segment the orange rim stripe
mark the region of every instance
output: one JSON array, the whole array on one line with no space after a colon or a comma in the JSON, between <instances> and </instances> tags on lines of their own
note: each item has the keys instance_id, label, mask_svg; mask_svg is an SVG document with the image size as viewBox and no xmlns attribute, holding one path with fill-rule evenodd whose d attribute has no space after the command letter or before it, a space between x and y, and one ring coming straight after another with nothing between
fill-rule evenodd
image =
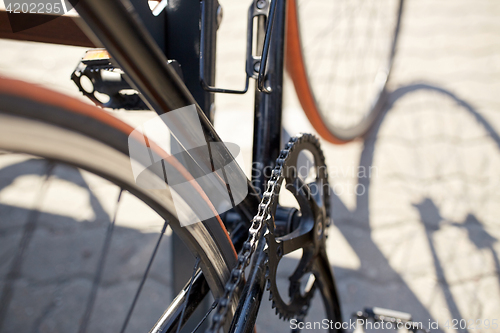
<instances>
[{"instance_id":1,"label":"orange rim stripe","mask_svg":"<svg viewBox=\"0 0 500 333\"><path fill-rule=\"evenodd\" d=\"M295 0L289 0L287 7L286 42L286 68L294 84L297 96L306 115L312 125L319 135L330 143L339 144L347 143L348 141L341 140L333 135L326 126L318 110L311 88L309 84L302 52L299 29L298 25L297 6Z\"/></svg>"},{"instance_id":2,"label":"orange rim stripe","mask_svg":"<svg viewBox=\"0 0 500 333\"><path fill-rule=\"evenodd\" d=\"M97 107L86 104L76 99L60 93L29 83L23 81L0 77L0 94L17 96L50 105L93 118L114 128L128 135L134 135L138 140L140 135L138 132L134 132L134 128L101 109ZM188 172L180 162L150 140L150 148L151 148L181 173L185 178L188 181L193 179L192 175ZM205 192L197 183L192 183L196 190L207 203L212 210L231 245L235 257L237 257L236 251L228 233L222 221Z\"/></svg>"}]
</instances>

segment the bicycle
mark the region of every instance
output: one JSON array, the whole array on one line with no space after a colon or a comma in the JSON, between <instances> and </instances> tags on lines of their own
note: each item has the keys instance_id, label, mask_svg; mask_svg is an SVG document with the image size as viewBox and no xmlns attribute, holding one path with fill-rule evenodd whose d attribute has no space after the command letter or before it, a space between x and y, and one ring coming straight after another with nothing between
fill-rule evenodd
<instances>
[{"instance_id":1,"label":"bicycle","mask_svg":"<svg viewBox=\"0 0 500 333\"><path fill-rule=\"evenodd\" d=\"M354 122L339 125L326 113L323 95L314 94L322 84L308 79L307 73L311 55L301 46L299 29L303 28L307 37L307 27L297 24L302 12L295 1L253 1L249 9L245 87L241 90L214 87L216 30L222 16L218 1L204 0L200 4L186 1L164 7L164 16L152 16L145 3L134 2L135 11L120 1L81 0L75 7L95 40L58 39L63 43L89 46L102 44L113 58L103 56L84 58L83 66L75 71L73 79L85 95L101 106L139 108L145 105L161 114L194 104L207 144L222 142L212 126L214 93L246 93L252 77L257 83L254 130L253 161L259 167L246 182L248 195L228 214L217 214L198 223L183 227L180 223L171 194L160 191L148 191L137 184L131 175L129 155L130 140L139 146L144 144L173 168L180 168L163 149L134 135L134 129L101 110L57 93L19 81L0 79L0 150L32 155L45 173L23 227L6 226L18 239L10 249L11 253L1 294L0 329L14 325L10 320L11 302L16 303L14 287L23 274L23 265L39 224L46 226L38 220L48 181L58 175L57 163L69 165L93 174L119 187L116 204L108 223L100 226L105 235L89 294L80 317L79 332L98 329L91 324L104 272L120 201L128 192L152 208L164 220L160 232L123 322L114 329L123 332L127 329L168 225L185 243L196 259L192 277L153 327L150 332L179 332L209 291L215 300L202 322L215 310L209 330L215 332L222 329L233 332L253 332L264 291L268 288L277 314L286 319L303 321L316 288L320 291L328 320L342 324L340 303L325 248L329 215L328 174L318 139L308 134L293 137L280 153L282 90L285 61L304 109L315 128L326 140L337 143L347 142L363 134L373 122L383 103L384 90L389 74L400 24L403 0L394 1L385 53L371 78L375 85L364 101L354 106L363 115ZM290 278L289 301L276 286L276 273L282 256L301 249L303 253L297 268ZM119 86L101 85L100 66L122 70L130 81L120 80ZM300 209L278 205L279 191L283 184L295 196ZM411 321L409 317L395 313L377 311L357 315L378 319L382 317ZM166 176L150 169L142 181L156 184ZM214 212L214 204L193 184L198 201ZM307 175L297 174L302 152L310 157ZM143 98L123 93L124 88L138 90ZM110 100L103 102L95 92L109 93ZM181 41L174 28L181 29L189 40ZM92 88L86 90L83 76L91 77ZM269 166L274 169L270 177L260 171ZM342 326L332 325L328 331L343 331ZM223 156L232 156L227 148L217 153ZM249 264L251 269L245 282L244 270ZM191 180L189 173L181 170L185 181ZM184 207L189 207L190 198L183 197ZM199 50L191 48L199 41ZM182 135L189 137L189 129Z\"/></svg>"}]
</instances>

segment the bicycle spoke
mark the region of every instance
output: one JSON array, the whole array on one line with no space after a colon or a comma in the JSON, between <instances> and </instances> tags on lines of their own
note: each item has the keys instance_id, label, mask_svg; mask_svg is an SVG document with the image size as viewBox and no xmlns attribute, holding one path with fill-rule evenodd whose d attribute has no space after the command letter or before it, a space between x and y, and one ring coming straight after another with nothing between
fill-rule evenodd
<instances>
[{"instance_id":1,"label":"bicycle spoke","mask_svg":"<svg viewBox=\"0 0 500 333\"><path fill-rule=\"evenodd\" d=\"M43 203L43 197L48 188L50 176L51 176L55 165L53 162L48 162L43 181L36 196L33 208L28 214L27 222L24 227L23 234L20 240L18 248L13 260L11 267L7 275L5 284L2 289L2 293L0 299L0 331L2 327L11 301L13 296L13 283L20 277L22 266L27 249L32 239L34 234L42 203Z\"/></svg>"},{"instance_id":2,"label":"bicycle spoke","mask_svg":"<svg viewBox=\"0 0 500 333\"><path fill-rule=\"evenodd\" d=\"M190 306L186 308L183 319L183 321L187 321L200 304L207 294L209 290L208 285L202 272L199 268L194 278L190 280L174 299L168 308L164 312L163 314L151 330L151 332L173 332L178 328L175 326L179 324L182 311L186 302L190 285L192 285L189 300Z\"/></svg>"},{"instance_id":3,"label":"bicycle spoke","mask_svg":"<svg viewBox=\"0 0 500 333\"><path fill-rule=\"evenodd\" d=\"M179 333L182 326L186 308L189 301L189 297L191 292L194 279L197 270L200 262L199 256L196 260L188 289L188 292L183 307L179 321L176 332Z\"/></svg>"},{"instance_id":4,"label":"bicycle spoke","mask_svg":"<svg viewBox=\"0 0 500 333\"><path fill-rule=\"evenodd\" d=\"M191 333L195 333L199 328L205 321L213 310L215 309L218 303L217 301L214 301L211 306L209 310L204 316L200 322L199 322L195 328Z\"/></svg>"},{"instance_id":5,"label":"bicycle spoke","mask_svg":"<svg viewBox=\"0 0 500 333\"><path fill-rule=\"evenodd\" d=\"M93 308L95 303L95 299L97 294L97 289L100 283L101 278L104 267L105 260L107 256L110 245L115 223L120 201L124 189L120 189L112 220L107 230L100 259L98 265L96 273L93 280L92 289L88 299L86 309L84 315L82 319L82 325L80 326L79 333L86 333L88 323L90 319Z\"/></svg>"},{"instance_id":6,"label":"bicycle spoke","mask_svg":"<svg viewBox=\"0 0 500 333\"><path fill-rule=\"evenodd\" d=\"M137 291L135 295L122 328L120 332L123 333L125 330L127 326L139 296L140 292L141 292L155 257L160 244L165 232L168 225L168 221L165 221L164 225L161 232L151 257L149 261L146 269L144 273Z\"/></svg>"},{"instance_id":7,"label":"bicycle spoke","mask_svg":"<svg viewBox=\"0 0 500 333\"><path fill-rule=\"evenodd\" d=\"M5 134L0 141L0 152L11 151L22 155L2 158L2 188L0 209L2 224L1 256L7 258L2 266L1 301L2 289L13 289L10 303L5 301L8 295L3 294L3 329L18 331L32 331L48 325L54 330L66 330L71 326L76 332L89 333L98 329L127 332L136 326L153 325L152 313L148 310L166 306L161 285L169 282L161 277L150 286L153 297L145 297L167 237L163 236L160 247L153 253L159 237L158 227L152 237L147 225L140 224L141 219L153 224L160 220L176 227L173 232L187 245L185 251L194 254L192 265L199 256L199 270L192 282L186 281L182 291L160 319L174 333L182 313L182 322L190 324L189 331L195 327L209 309L210 304L201 303L208 293L220 296L224 291L224 284L234 262L231 241L223 225L204 221L185 228L180 224L173 198L167 193L147 190L139 183L152 184L159 178L152 172L143 172L139 180L132 177L127 143L144 147L141 137L135 137L123 123L112 121L105 112L87 108L82 103L63 103L53 107L52 101L65 100L63 95L30 84L15 81L26 94L19 95L4 91L0 95L0 128ZM18 254L25 224L42 180L46 159L57 158L57 168L43 201L31 242L23 255ZM23 258L22 269L12 269L20 275L9 287L5 285L15 257ZM35 173L24 155L33 157L38 167ZM14 86L12 80L0 79L2 87ZM193 193L209 204L211 200L198 191ZM72 173L72 166L82 170L83 177ZM26 203L23 191L30 188L30 200ZM100 202L112 200L103 212ZM33 94L48 97L42 100L34 98ZM59 162L69 168L59 171ZM182 196L182 201L188 204L190 198ZM126 204L128 213L121 222ZM139 315L138 311L147 313L147 318ZM128 298L125 303L117 304L124 297ZM195 309L198 316L194 319L191 315ZM248 204L248 210L258 205ZM149 249L142 248L145 241ZM137 165L148 167L139 161ZM187 297L189 303L183 307ZM218 141L216 134L212 140Z\"/></svg>"},{"instance_id":8,"label":"bicycle spoke","mask_svg":"<svg viewBox=\"0 0 500 333\"><path fill-rule=\"evenodd\" d=\"M359 136L373 123L374 113L379 112L394 56L393 49L397 38L403 0L389 0L384 2L363 0L346 1L338 0L325 1L323 5L313 6L314 1L297 0L299 5L298 14L298 30L301 41L303 64L297 64L297 70L306 70L309 87L298 92L298 96L314 97L315 106L305 105L306 113L313 115L320 114L323 125L313 124L324 129L323 124L327 127L332 136L347 141ZM296 81L297 89L305 88ZM305 103L306 98L301 98L301 103Z\"/></svg>"}]
</instances>

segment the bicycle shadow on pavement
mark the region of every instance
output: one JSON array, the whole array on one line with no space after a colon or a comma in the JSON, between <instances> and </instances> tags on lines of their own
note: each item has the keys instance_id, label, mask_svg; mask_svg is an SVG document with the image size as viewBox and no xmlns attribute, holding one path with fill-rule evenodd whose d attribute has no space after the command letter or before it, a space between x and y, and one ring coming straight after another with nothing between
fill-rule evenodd
<instances>
[{"instance_id":1,"label":"bicycle shadow on pavement","mask_svg":"<svg viewBox=\"0 0 500 333\"><path fill-rule=\"evenodd\" d=\"M33 207L48 164L45 160L25 158L0 168L0 298L2 302L0 309L0 332L62 331L71 332L77 329L89 301L105 240L111 222L110 201L116 201L118 187L110 192L107 184L89 183L79 170L64 166L56 166L49 178L42 206L34 221L35 225L30 236L26 237L28 220L33 221ZM93 332L119 331L129 309L143 273L159 236L158 232L135 229L116 220L90 319L89 330ZM126 332L149 330L170 302L170 246L168 237L164 237ZM126 212L121 216L120 220L127 220ZM23 248L23 255L15 255ZM111 200L102 200L109 195Z\"/></svg>"},{"instance_id":2,"label":"bicycle shadow on pavement","mask_svg":"<svg viewBox=\"0 0 500 333\"><path fill-rule=\"evenodd\" d=\"M442 332L443 316L458 319L488 318L485 313L461 312L467 299L457 299L458 289L446 279L450 274L450 269L456 269L461 262L454 267L439 254L444 246L451 253L454 248L453 240L440 245L439 252L432 237L444 224L438 207L431 197L424 194L429 190L417 190L415 175L410 176L405 167L396 168L388 173L388 182L396 178L391 186L385 187L387 197L395 200L386 204L405 213L387 211L388 221L380 218L383 214L373 210L378 199L375 195L385 194L376 188L384 185L378 180L374 189L371 177L360 177L357 183L365 189L362 195L357 195L355 208L351 210L344 204L341 198L332 191L332 215L334 223L359 258L360 264L358 269L339 267L334 268L343 309L344 320L348 319L352 313L365 307L377 306L411 313L415 321L423 322L425 329L432 322L439 321L439 328L433 327L432 332ZM358 166L367 171L374 163L376 150L382 125L400 101L413 94L428 95L445 100L450 110L455 106L472 117L486 134L487 139L493 141L498 153L500 146L500 137L491 124L469 103L442 87L425 83L419 83L398 88L388 95L385 108L365 138ZM459 240L478 251L486 250L486 255L491 257L494 264L489 272L496 276L495 283L498 289L499 259L493 246L499 238L489 234L484 225L472 212L463 212L467 217L457 222L444 223L454 233L461 232ZM421 180L417 177L418 182L426 182L421 188L431 188L433 179L439 184L451 185L442 180L443 162L436 162L435 178ZM395 142L407 149L413 149L411 140L393 135L384 140ZM443 110L427 103L425 112L439 112ZM438 141L448 135L441 133L428 142ZM432 156L423 161L423 167L431 159L441 160ZM404 208L397 197L407 200ZM411 164L414 160L403 161L401 165ZM481 301L476 299L474 306L479 307ZM414 111L413 117L418 117L420 111ZM437 294L441 294L443 299L437 300ZM378 214L375 222L372 214ZM406 155L397 157L407 160ZM477 289L485 286L476 284ZM398 215L392 219L391 214ZM404 271L407 266L409 273ZM451 275L452 280L458 279ZM424 296L419 295L424 290Z\"/></svg>"},{"instance_id":3,"label":"bicycle shadow on pavement","mask_svg":"<svg viewBox=\"0 0 500 333\"><path fill-rule=\"evenodd\" d=\"M478 220L474 214L468 214L464 222L456 222L446 221L441 215L439 209L432 199L426 198L422 202L413 205L418 210L425 229L429 247L431 251L435 272L452 318L459 320L468 318L463 316L458 306L455 298L450 287L450 283L446 276L445 270L439 258L437 246L440 244L435 240L434 235L447 226L465 229L468 237L477 250L488 249L494 262L494 272L500 272L500 266L498 256L492 245L498 240L489 234L482 223ZM463 328L463 331L467 332L469 331ZM480 292L476 289L476 293Z\"/></svg>"}]
</instances>

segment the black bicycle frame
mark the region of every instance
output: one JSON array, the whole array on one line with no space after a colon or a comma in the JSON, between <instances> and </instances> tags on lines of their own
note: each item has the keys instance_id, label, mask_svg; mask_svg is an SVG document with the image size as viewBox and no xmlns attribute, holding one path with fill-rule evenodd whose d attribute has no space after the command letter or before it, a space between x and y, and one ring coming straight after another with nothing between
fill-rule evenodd
<instances>
[{"instance_id":1,"label":"black bicycle frame","mask_svg":"<svg viewBox=\"0 0 500 333\"><path fill-rule=\"evenodd\" d=\"M208 143L221 141L212 124L213 116L213 93L206 91L199 82L200 57L196 47L200 41L200 22L202 13L199 2L194 0L176 1L175 8L169 3L162 17L153 19L145 25L139 17L151 14L141 10L135 11L127 0L79 0L76 9L95 36L104 46L127 75L132 84L142 95L148 106L159 114L194 104L197 109L204 133ZM255 106L252 181L248 180L248 196L236 207L243 221L249 225L257 210L260 199L260 194L270 175L263 172L272 168L280 150L284 56L284 40L286 13L286 0L276 0L276 12L272 29L267 29L273 34L267 37L268 54L266 85L271 92L262 92L256 89L255 96ZM215 71L215 59L218 0L202 0L203 4L208 10L203 10L204 43L209 43L209 53L204 55L211 66L204 70L204 78L209 86L214 85ZM245 290L237 312L240 316L235 317L233 327L235 332L249 332L253 330L254 321L241 321L247 314L256 314L264 290L265 280L260 278L253 278L250 285ZM265 31L268 25L264 18L259 18L259 23L257 40L260 47L264 47ZM175 59L182 66L183 78L182 80L167 59ZM257 259L253 264L262 267L264 261ZM206 291L197 293L199 299L204 297ZM158 27L164 27L166 31L158 31ZM199 290L206 290L201 282ZM169 318L169 322L176 322L174 318ZM143 6L138 0L136 6ZM252 302L244 301L250 297ZM192 300L197 304L200 300ZM257 6L257 0L252 5Z\"/></svg>"}]
</instances>

